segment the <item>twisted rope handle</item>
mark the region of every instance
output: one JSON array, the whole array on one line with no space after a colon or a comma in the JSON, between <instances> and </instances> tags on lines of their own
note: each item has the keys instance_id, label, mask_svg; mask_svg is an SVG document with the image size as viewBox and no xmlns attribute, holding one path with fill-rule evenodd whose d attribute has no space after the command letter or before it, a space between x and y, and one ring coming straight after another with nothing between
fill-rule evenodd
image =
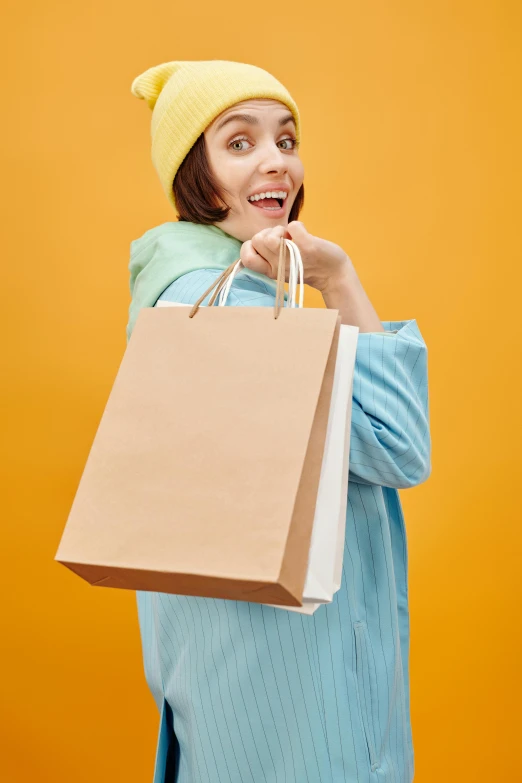
<instances>
[{"instance_id":1,"label":"twisted rope handle","mask_svg":"<svg viewBox=\"0 0 522 783\"><path fill-rule=\"evenodd\" d=\"M235 261L228 267L222 273L200 297L195 303L190 311L189 316L191 319L197 312L201 304L207 296L213 291L214 292L209 302L209 306L213 306L217 297L228 278L232 273L236 264L241 262L240 261Z\"/></svg>"},{"instance_id":2,"label":"twisted rope handle","mask_svg":"<svg viewBox=\"0 0 522 783\"><path fill-rule=\"evenodd\" d=\"M286 266L285 253L287 246L290 254L289 288L288 307L296 307L297 278L299 277L300 294L298 307L302 308L304 298L303 265L299 249L295 243L281 236L280 243L277 276L276 298L274 305L274 318L277 319L281 308L284 307L284 287ZM189 314L190 318L194 317L204 299L213 291L208 306L214 306L219 295L219 306L225 306L236 273L242 264L240 258L231 264L222 273L200 297L193 306Z\"/></svg>"}]
</instances>

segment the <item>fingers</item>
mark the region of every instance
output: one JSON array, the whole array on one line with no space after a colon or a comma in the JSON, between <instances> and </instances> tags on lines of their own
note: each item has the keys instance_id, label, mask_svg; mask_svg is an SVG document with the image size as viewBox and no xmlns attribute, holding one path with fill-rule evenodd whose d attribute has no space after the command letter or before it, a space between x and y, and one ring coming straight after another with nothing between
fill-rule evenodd
<instances>
[{"instance_id":1,"label":"fingers","mask_svg":"<svg viewBox=\"0 0 522 783\"><path fill-rule=\"evenodd\" d=\"M285 235L285 227L281 226L275 226L277 227L264 229L253 236L251 241L253 247L257 253L264 257L271 267L273 272L273 277L276 276L279 254L280 242L281 237Z\"/></svg>"},{"instance_id":2,"label":"fingers","mask_svg":"<svg viewBox=\"0 0 522 783\"><path fill-rule=\"evenodd\" d=\"M240 256L243 265L247 268L265 275L272 278L273 277L271 265L267 261L265 258L256 251L252 244L252 240L248 240L241 245Z\"/></svg>"},{"instance_id":3,"label":"fingers","mask_svg":"<svg viewBox=\"0 0 522 783\"><path fill-rule=\"evenodd\" d=\"M244 266L254 271L259 272L273 279L277 278L277 270L279 261L280 243L281 237L292 239L301 247L308 246L312 238L300 221L293 221L287 227L279 226L264 229L258 232L249 240L242 244L240 256ZM287 273L284 278L287 279Z\"/></svg>"},{"instance_id":4,"label":"fingers","mask_svg":"<svg viewBox=\"0 0 522 783\"><path fill-rule=\"evenodd\" d=\"M244 265L269 277L275 279L277 275L280 243L280 238L285 235L286 231L285 227L281 226L275 226L277 227L264 229L255 234L251 239L243 244L241 257Z\"/></svg>"}]
</instances>

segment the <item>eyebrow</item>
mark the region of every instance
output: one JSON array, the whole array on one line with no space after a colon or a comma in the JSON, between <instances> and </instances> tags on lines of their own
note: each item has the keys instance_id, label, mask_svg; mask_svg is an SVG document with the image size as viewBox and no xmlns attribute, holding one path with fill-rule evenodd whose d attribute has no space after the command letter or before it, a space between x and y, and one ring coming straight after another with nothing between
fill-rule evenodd
<instances>
[{"instance_id":1,"label":"eyebrow","mask_svg":"<svg viewBox=\"0 0 522 783\"><path fill-rule=\"evenodd\" d=\"M220 130L228 123L234 121L239 120L251 125L259 125L259 119L251 115L243 113L235 113L230 115L220 122L216 128L216 133ZM286 114L279 121L279 126L283 126L290 122L296 123L292 114Z\"/></svg>"}]
</instances>

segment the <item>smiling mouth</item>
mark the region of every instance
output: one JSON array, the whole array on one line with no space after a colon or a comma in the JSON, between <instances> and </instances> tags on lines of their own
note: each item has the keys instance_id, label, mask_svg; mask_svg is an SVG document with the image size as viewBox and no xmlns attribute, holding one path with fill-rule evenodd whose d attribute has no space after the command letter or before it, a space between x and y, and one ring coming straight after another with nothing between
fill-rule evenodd
<instances>
[{"instance_id":1,"label":"smiling mouth","mask_svg":"<svg viewBox=\"0 0 522 783\"><path fill-rule=\"evenodd\" d=\"M267 211L280 211L283 207L285 199L279 198L264 198L257 201L248 201L248 203L257 208Z\"/></svg>"}]
</instances>

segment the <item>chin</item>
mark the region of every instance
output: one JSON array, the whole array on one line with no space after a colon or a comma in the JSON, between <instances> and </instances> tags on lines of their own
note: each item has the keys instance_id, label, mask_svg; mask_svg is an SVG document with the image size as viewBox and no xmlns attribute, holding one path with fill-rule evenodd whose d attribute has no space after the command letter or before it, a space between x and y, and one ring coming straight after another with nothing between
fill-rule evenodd
<instances>
[{"instance_id":1,"label":"chin","mask_svg":"<svg viewBox=\"0 0 522 783\"><path fill-rule=\"evenodd\" d=\"M230 222L230 224L228 219L218 225L225 231L240 241L244 242L252 239L255 234L264 229L279 226L288 226L288 214L275 218L271 218L264 214L260 210L260 215L255 215L242 213L240 216L236 214Z\"/></svg>"},{"instance_id":2,"label":"chin","mask_svg":"<svg viewBox=\"0 0 522 783\"><path fill-rule=\"evenodd\" d=\"M242 241L246 241L251 239L254 235L263 230L269 228L274 228L278 226L283 226L287 227L288 223L287 219L284 218L276 220L266 220L261 219L254 225L250 224L249 229L243 231L244 234L249 233Z\"/></svg>"}]
</instances>

